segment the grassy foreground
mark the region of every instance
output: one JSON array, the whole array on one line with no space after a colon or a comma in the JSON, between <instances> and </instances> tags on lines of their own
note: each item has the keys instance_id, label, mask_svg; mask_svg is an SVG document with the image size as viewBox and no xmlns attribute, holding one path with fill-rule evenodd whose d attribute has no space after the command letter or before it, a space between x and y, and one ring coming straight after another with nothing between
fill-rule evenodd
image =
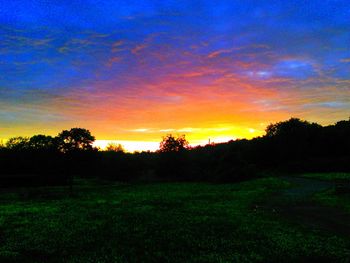
<instances>
[{"instance_id":1,"label":"grassy foreground","mask_svg":"<svg viewBox=\"0 0 350 263\"><path fill-rule=\"evenodd\" d=\"M0 194L0 262L317 262L349 262L350 254L350 237L338 233L326 228L311 227L285 213L279 213L280 204L274 209L272 200L280 197L277 193L282 193L293 187L292 183L282 178L264 178L241 183L220 185L188 183L168 183L135 185L121 184L106 185L101 183L80 181L75 187L73 195L69 195L64 187L32 189L19 189ZM295 198L284 196L283 200L285 208L295 202ZM311 197L303 197L303 203L305 198L315 199L316 194Z\"/></svg>"},{"instance_id":2,"label":"grassy foreground","mask_svg":"<svg viewBox=\"0 0 350 263\"><path fill-rule=\"evenodd\" d=\"M346 180L350 180L350 173L305 173L307 174L302 174L302 177L317 179L329 181L335 181Z\"/></svg>"}]
</instances>

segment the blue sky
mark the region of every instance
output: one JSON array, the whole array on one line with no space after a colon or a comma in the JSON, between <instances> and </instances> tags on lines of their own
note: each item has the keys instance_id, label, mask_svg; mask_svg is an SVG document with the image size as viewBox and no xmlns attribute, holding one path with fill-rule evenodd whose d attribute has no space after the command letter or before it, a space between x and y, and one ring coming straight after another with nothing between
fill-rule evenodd
<instances>
[{"instance_id":1,"label":"blue sky","mask_svg":"<svg viewBox=\"0 0 350 263\"><path fill-rule=\"evenodd\" d=\"M212 129L228 128L216 136L244 137L262 134L264 124L293 116L304 118L326 124L350 116L350 1L126 1L1 1L0 11L0 138L39 133L55 134L65 127L82 126L90 129L101 139L144 140L155 140L161 136L161 130L179 131L187 127L193 128L189 135L196 140L206 139ZM244 133L249 130L257 130L256 134Z\"/></svg>"}]
</instances>

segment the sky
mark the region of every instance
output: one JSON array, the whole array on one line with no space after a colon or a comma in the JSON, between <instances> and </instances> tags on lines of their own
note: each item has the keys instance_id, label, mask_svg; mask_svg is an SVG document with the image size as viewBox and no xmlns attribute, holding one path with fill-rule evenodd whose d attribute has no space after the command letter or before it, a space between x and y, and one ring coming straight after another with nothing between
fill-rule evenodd
<instances>
[{"instance_id":1,"label":"sky","mask_svg":"<svg viewBox=\"0 0 350 263\"><path fill-rule=\"evenodd\" d=\"M64 129L79 127L88 128L102 146L111 140L122 143L128 150L153 150L157 148L162 137L168 134L185 134L192 145L207 143L209 139L213 142L220 142L238 138L250 138L261 135L268 124L293 117L297 117L325 125L350 117L350 4L349 0L239 1L165 1L120 0L116 1L82 0L0 0L0 140L15 136L31 136L35 134L55 135Z\"/></svg>"}]
</instances>

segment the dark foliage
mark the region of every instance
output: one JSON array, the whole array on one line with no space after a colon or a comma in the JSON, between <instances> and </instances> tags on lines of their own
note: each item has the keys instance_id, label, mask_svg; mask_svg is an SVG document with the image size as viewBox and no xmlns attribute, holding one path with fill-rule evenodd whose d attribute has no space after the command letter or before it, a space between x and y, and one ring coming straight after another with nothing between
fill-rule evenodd
<instances>
[{"instance_id":1,"label":"dark foliage","mask_svg":"<svg viewBox=\"0 0 350 263\"><path fill-rule=\"evenodd\" d=\"M42 135L36 135L32 137L31 137L28 142L28 147L33 150L38 151L51 152L56 150L58 146L58 142L57 138L54 138L50 136Z\"/></svg>"},{"instance_id":2,"label":"dark foliage","mask_svg":"<svg viewBox=\"0 0 350 263\"><path fill-rule=\"evenodd\" d=\"M69 152L84 151L89 151L93 149L92 145L95 140L95 137L91 135L90 131L82 128L73 128L70 130L65 130L60 133L57 137L58 147L59 150L65 153Z\"/></svg>"},{"instance_id":3,"label":"dark foliage","mask_svg":"<svg viewBox=\"0 0 350 263\"><path fill-rule=\"evenodd\" d=\"M43 135L37 135L30 138L22 137L11 138L5 145L0 147L0 181L1 185L34 182L45 184L67 183L73 175L98 177L115 180L126 181L192 181L233 182L249 179L256 176L258 172L270 171L287 172L323 172L328 171L343 172L350 171L350 120L344 120L326 127L295 118L269 125L266 130L266 135L250 140L238 140L225 143L192 148L188 148L188 143L184 136L175 137L170 134L163 138L159 152L125 153L120 146L110 147L108 151L97 151L92 145L94 138L87 129L74 128L69 131L63 131L55 138Z\"/></svg>"},{"instance_id":4,"label":"dark foliage","mask_svg":"<svg viewBox=\"0 0 350 263\"><path fill-rule=\"evenodd\" d=\"M183 135L176 137L171 134L166 135L168 136L163 137L161 142L160 143L159 152L164 153L177 152L181 152L187 149L189 144L190 143L186 140L185 135Z\"/></svg>"}]
</instances>

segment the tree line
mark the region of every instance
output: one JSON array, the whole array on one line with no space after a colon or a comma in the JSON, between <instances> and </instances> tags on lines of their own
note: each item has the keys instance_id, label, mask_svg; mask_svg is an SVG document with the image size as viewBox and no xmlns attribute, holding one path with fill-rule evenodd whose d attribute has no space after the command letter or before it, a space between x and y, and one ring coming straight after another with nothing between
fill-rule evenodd
<instances>
[{"instance_id":1,"label":"tree line","mask_svg":"<svg viewBox=\"0 0 350 263\"><path fill-rule=\"evenodd\" d=\"M81 128L73 128L69 130L64 130L55 137L50 136L46 135L35 135L31 137L13 137L8 140L5 144L1 146L3 150L5 149L16 152L21 151L41 151L46 152L55 151L64 153L68 153L76 151L90 151L94 149L92 145L96 138L91 134L89 130Z\"/></svg>"},{"instance_id":2,"label":"tree line","mask_svg":"<svg viewBox=\"0 0 350 263\"><path fill-rule=\"evenodd\" d=\"M134 181L196 181L229 182L244 180L255 177L264 172L292 173L299 172L350 171L350 119L339 121L332 125L324 126L296 118L271 124L267 126L265 135L248 140L244 139L218 144L209 144L205 146L190 147L184 135L176 136L169 134L161 139L159 151L155 152L125 153L121 145L109 145L105 151L99 151L92 146L95 139L88 129L78 128L63 131L55 137L43 135L36 135L29 138L25 137L13 137L0 147L0 184L10 183L15 184L29 183L48 184L66 183L74 176L90 176L113 180Z\"/></svg>"}]
</instances>

